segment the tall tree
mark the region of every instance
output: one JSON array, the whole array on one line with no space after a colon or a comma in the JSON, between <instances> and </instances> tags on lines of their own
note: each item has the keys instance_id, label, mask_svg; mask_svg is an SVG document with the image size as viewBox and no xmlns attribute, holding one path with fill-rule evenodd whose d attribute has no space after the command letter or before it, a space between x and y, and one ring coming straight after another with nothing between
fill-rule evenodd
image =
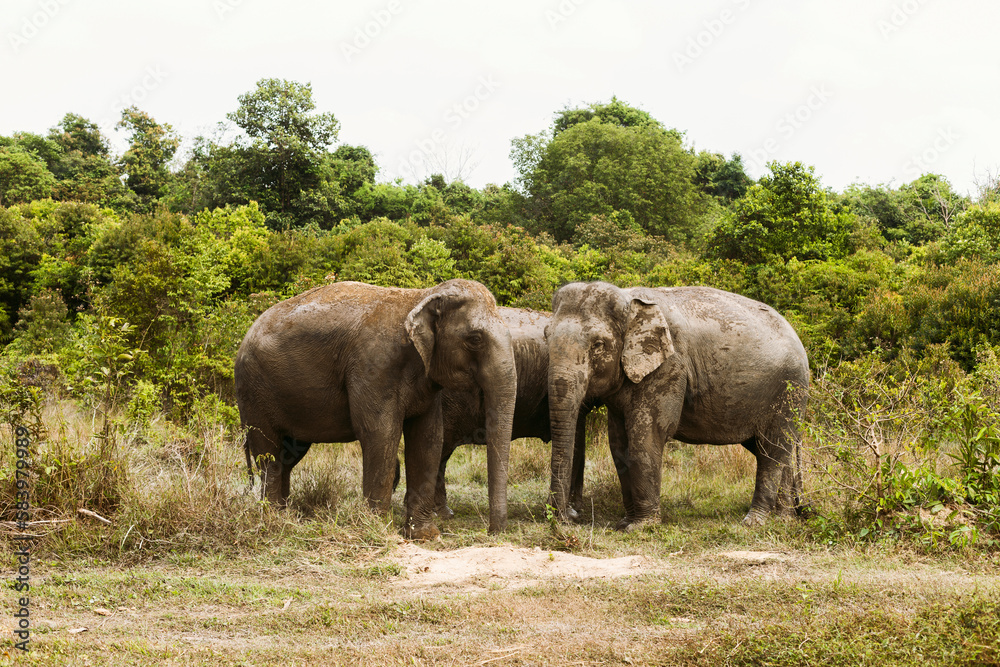
<instances>
[{"instance_id":1,"label":"tall tree","mask_svg":"<svg viewBox=\"0 0 1000 667\"><path fill-rule=\"evenodd\" d=\"M50 168L59 181L54 191L56 199L91 203L116 208L130 208L134 202L128 200L127 191L120 178L121 172L114 164L110 155L108 142L101 132L97 124L77 114L67 113L58 125L49 130L48 140L62 149L59 158Z\"/></svg>"},{"instance_id":2,"label":"tall tree","mask_svg":"<svg viewBox=\"0 0 1000 667\"><path fill-rule=\"evenodd\" d=\"M265 207L283 214L291 213L300 192L314 189L318 182L318 165L320 157L337 138L339 131L339 123L332 113L316 113L311 85L278 79L263 79L257 83L256 89L239 97L239 108L226 116L244 131L249 139L249 143L241 146L247 166L260 174L256 184Z\"/></svg>"},{"instance_id":3,"label":"tall tree","mask_svg":"<svg viewBox=\"0 0 1000 667\"><path fill-rule=\"evenodd\" d=\"M521 175L519 181L528 227L536 231L547 231L560 241L571 240L577 225L598 214L616 221L624 228L636 226L645 232L663 236L676 242L691 238L708 201L695 185L695 157L682 144L680 132L665 129L645 113L613 100L612 104L562 112L551 131L514 140L512 158Z\"/></svg>"},{"instance_id":4,"label":"tall tree","mask_svg":"<svg viewBox=\"0 0 1000 667\"><path fill-rule=\"evenodd\" d=\"M666 131L663 125L647 112L628 105L613 96L609 103L595 103L583 108L567 108L558 113L553 124L553 132L554 136L579 123L586 122L595 118L606 124L622 127L647 127Z\"/></svg>"},{"instance_id":5,"label":"tall tree","mask_svg":"<svg viewBox=\"0 0 1000 667\"><path fill-rule=\"evenodd\" d=\"M84 157L96 155L107 157L109 153L108 142L101 132L97 124L77 114L67 113L56 127L50 128L48 138L58 144L66 154L77 150Z\"/></svg>"},{"instance_id":6,"label":"tall tree","mask_svg":"<svg viewBox=\"0 0 1000 667\"><path fill-rule=\"evenodd\" d=\"M127 187L138 196L141 210L150 210L166 192L170 178L170 174L167 167L179 147L180 141L170 125L158 123L146 113L133 106L122 111L122 117L116 127L127 131L130 145L119 160L120 167L127 176Z\"/></svg>"}]
</instances>

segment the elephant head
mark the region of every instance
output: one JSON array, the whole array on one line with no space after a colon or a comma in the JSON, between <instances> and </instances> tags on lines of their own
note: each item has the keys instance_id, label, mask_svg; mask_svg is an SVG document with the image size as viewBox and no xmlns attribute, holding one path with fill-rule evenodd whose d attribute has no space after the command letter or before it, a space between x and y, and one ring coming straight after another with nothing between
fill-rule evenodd
<instances>
[{"instance_id":1,"label":"elephant head","mask_svg":"<svg viewBox=\"0 0 1000 667\"><path fill-rule=\"evenodd\" d=\"M406 317L405 332L422 360L426 376L444 388L459 390L482 389L487 451L488 483L490 502L490 532L499 532L505 528L508 460L517 385L516 368L510 333L501 316L493 296L483 285L472 281L454 280L442 284L417 304Z\"/></svg>"},{"instance_id":2,"label":"elephant head","mask_svg":"<svg viewBox=\"0 0 1000 667\"><path fill-rule=\"evenodd\" d=\"M586 402L598 402L615 393L625 382L638 383L674 356L675 350L668 323L657 305L648 299L631 295L608 283L573 283L561 287L554 296L552 321L546 331L550 362L548 370L549 400L552 429L552 460L550 502L562 515L566 512L575 431L580 407Z\"/></svg>"}]
</instances>

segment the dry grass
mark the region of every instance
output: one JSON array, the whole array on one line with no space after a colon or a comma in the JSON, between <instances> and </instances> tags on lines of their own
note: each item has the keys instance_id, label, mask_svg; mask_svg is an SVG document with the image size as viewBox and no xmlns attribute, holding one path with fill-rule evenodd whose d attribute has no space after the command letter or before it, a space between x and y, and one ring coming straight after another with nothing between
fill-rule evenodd
<instances>
[{"instance_id":1,"label":"dry grass","mask_svg":"<svg viewBox=\"0 0 1000 667\"><path fill-rule=\"evenodd\" d=\"M238 436L203 419L183 430L162 421L117 430L113 460L96 461L98 421L68 403L46 409L49 442L40 448L34 464L53 517L71 519L40 542L32 569L32 651L26 664L454 665L681 664L865 664L878 646L891 664L996 664L999 561L987 551L932 557L897 544L817 544L804 524L777 522L753 531L738 526L752 494L754 461L742 448L671 445L663 464L663 524L623 535L610 529L621 515L620 489L603 434L597 429L588 449L585 524L554 529L545 517L549 446L533 440L512 444L509 530L501 536L486 535L485 448L460 447L449 466L449 496L458 516L440 525L445 536L425 549L453 550L470 545L548 551L570 548L583 557L604 558L637 554L646 565L638 575L621 579L572 579L532 571L529 585L482 573L470 582L424 586L402 585L408 576L396 533L405 488L395 491L395 521L370 513L360 495L360 451L357 444L315 446L295 470L290 512L275 512L247 492L246 471ZM79 505L95 508L88 495L109 465L116 466L118 503L105 509L114 525L106 526L74 514ZM746 552L775 554L747 559L732 554Z\"/></svg>"}]
</instances>

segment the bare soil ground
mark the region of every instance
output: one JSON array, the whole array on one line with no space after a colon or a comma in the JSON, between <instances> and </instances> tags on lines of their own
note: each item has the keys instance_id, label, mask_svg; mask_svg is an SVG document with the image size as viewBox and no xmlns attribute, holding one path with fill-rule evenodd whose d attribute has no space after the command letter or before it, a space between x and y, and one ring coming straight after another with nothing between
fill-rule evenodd
<instances>
[{"instance_id":1,"label":"bare soil ground","mask_svg":"<svg viewBox=\"0 0 1000 667\"><path fill-rule=\"evenodd\" d=\"M32 595L33 649L27 657L8 650L18 664L182 664L295 665L299 664L428 665L742 664L728 655L734 637L756 626L792 628L798 616L838 618L875 609L902 618L936 604L986 592L997 596L1000 568L987 560L972 572L958 565L904 557L807 551L719 550L597 557L506 544L452 548L445 542L423 545L401 541L361 562L342 562L321 550L287 561L188 559L187 563L124 568L96 564L70 571L56 564L39 564ZM3 624L13 630L12 617Z\"/></svg>"}]
</instances>

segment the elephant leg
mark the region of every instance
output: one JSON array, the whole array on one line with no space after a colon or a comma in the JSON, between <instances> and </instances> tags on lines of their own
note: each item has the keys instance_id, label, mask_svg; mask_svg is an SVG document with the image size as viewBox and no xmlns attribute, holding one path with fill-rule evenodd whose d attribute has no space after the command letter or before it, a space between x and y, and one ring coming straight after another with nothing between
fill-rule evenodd
<instances>
[{"instance_id":1,"label":"elephant leg","mask_svg":"<svg viewBox=\"0 0 1000 667\"><path fill-rule=\"evenodd\" d=\"M313 443L301 441L287 436L282 439L282 444L280 462L280 493L283 500L281 504L286 504L290 494L290 474L293 468L305 455L309 450Z\"/></svg>"},{"instance_id":2,"label":"elephant leg","mask_svg":"<svg viewBox=\"0 0 1000 667\"><path fill-rule=\"evenodd\" d=\"M392 429L387 432L372 434L360 441L362 452L362 491L372 510L382 514L388 514L391 510L391 499L393 487L394 470L401 434L401 429Z\"/></svg>"},{"instance_id":3,"label":"elephant leg","mask_svg":"<svg viewBox=\"0 0 1000 667\"><path fill-rule=\"evenodd\" d=\"M256 466L261 482L261 499L267 500L275 506L281 508L286 506L288 493L283 483L283 474L282 455L278 437L269 429L265 430L257 427L250 427L247 432L245 447L248 465Z\"/></svg>"},{"instance_id":4,"label":"elephant leg","mask_svg":"<svg viewBox=\"0 0 1000 667\"><path fill-rule=\"evenodd\" d=\"M583 493L586 451L586 421L588 412L581 408L577 423L572 468L572 474L567 515L571 520L576 521L581 519L580 513L583 508Z\"/></svg>"},{"instance_id":5,"label":"elephant leg","mask_svg":"<svg viewBox=\"0 0 1000 667\"><path fill-rule=\"evenodd\" d=\"M794 513L797 502L798 488L801 484L795 480L798 473L793 458L795 444L784 429L779 428L752 438L757 464L754 493L750 510L741 522L747 526L761 526L770 514L788 515Z\"/></svg>"},{"instance_id":6,"label":"elephant leg","mask_svg":"<svg viewBox=\"0 0 1000 667\"><path fill-rule=\"evenodd\" d=\"M433 520L438 473L442 471L442 427L440 401L438 397L432 409L423 414L408 420L404 423L404 449L407 485L405 499L406 514L402 533L409 539L426 540L437 538L440 534Z\"/></svg>"},{"instance_id":7,"label":"elephant leg","mask_svg":"<svg viewBox=\"0 0 1000 667\"><path fill-rule=\"evenodd\" d=\"M684 393L673 388L654 397L640 395L635 397L636 403L629 412L625 425L627 436L627 468L631 486L632 511L630 516L626 505L626 524L620 528L630 529L632 525L660 522L660 499L663 449L667 439L675 433L682 409Z\"/></svg>"},{"instance_id":8,"label":"elephant leg","mask_svg":"<svg viewBox=\"0 0 1000 667\"><path fill-rule=\"evenodd\" d=\"M628 456L628 436L623 415L608 407L608 438L612 456L621 486L625 516L619 523L617 528L622 529L629 525L634 515L634 504L632 492L632 483L629 469Z\"/></svg>"},{"instance_id":9,"label":"elephant leg","mask_svg":"<svg viewBox=\"0 0 1000 667\"><path fill-rule=\"evenodd\" d=\"M450 519L454 517L454 512L447 504L447 495L445 479L447 463L454 451L457 447L455 443L444 445L438 470L437 477L435 495L435 507L437 515L445 519Z\"/></svg>"},{"instance_id":10,"label":"elephant leg","mask_svg":"<svg viewBox=\"0 0 1000 667\"><path fill-rule=\"evenodd\" d=\"M640 419L627 424L628 438L628 467L631 483L633 509L631 523L659 523L662 458L663 446L666 439L654 425L642 424L646 420Z\"/></svg>"}]
</instances>

